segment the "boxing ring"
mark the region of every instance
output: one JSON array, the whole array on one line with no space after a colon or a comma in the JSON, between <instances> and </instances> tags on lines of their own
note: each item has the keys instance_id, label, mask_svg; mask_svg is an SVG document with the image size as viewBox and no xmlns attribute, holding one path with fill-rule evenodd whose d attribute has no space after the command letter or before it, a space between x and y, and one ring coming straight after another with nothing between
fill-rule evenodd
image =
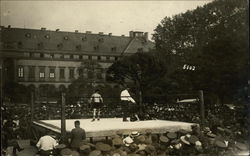
<instances>
[{"instance_id":1,"label":"boxing ring","mask_svg":"<svg viewBox=\"0 0 250 156\"><path fill-rule=\"evenodd\" d=\"M179 122L175 121L157 120L135 121L137 122L124 122L123 123L122 118L103 118L99 121L97 121L91 122L91 119L68 119L67 118L65 123L66 125L66 132L69 133L74 127L74 122L75 120L79 120L81 128L85 129L87 138L104 137L109 137L115 135L117 131L119 131L125 134L127 133L128 134L132 131L137 131L142 132L146 130L147 129L151 129L153 134L154 133L166 133L164 132L169 131L173 132L182 129L189 131L191 131L191 126L197 124L193 123ZM52 131L60 135L61 133L61 120L40 120L36 121L33 121L32 125L33 127L37 131L42 131L40 130L47 131Z\"/></svg>"}]
</instances>

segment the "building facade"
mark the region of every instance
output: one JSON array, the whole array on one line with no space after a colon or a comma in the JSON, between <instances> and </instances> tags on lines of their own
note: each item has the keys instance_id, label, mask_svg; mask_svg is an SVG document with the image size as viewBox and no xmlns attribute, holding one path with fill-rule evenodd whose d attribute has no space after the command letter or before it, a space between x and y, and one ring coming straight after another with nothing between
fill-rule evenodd
<instances>
[{"instance_id":1,"label":"building facade","mask_svg":"<svg viewBox=\"0 0 250 156\"><path fill-rule=\"evenodd\" d=\"M109 66L115 61L124 56L127 56L137 52L148 52L149 50L154 48L154 43L148 40L148 34L143 32L138 32L130 31L128 36L114 36L110 33L106 35L102 32L95 34L89 31L82 33L76 30L75 32L63 32L58 29L53 31L42 28L40 30L17 28L5 27L1 26L0 33L0 56L2 64L2 79L10 79L26 86L42 90L42 88L45 84L50 85L57 89L63 88L67 88L72 81L77 79L81 76L90 83L97 85L106 83L106 72Z\"/></svg>"}]
</instances>

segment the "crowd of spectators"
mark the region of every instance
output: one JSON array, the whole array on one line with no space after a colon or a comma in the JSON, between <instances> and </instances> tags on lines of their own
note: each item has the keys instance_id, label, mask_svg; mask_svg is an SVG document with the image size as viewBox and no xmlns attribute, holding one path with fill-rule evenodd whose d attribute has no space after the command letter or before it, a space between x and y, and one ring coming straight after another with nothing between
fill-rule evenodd
<instances>
[{"instance_id":1,"label":"crowd of spectators","mask_svg":"<svg viewBox=\"0 0 250 156\"><path fill-rule=\"evenodd\" d=\"M206 109L205 128L202 130L196 127L190 132L184 132L183 130L175 132L176 136L174 139L169 137L167 132L163 134L150 134L151 136L152 142L137 142L135 138L128 136L124 134L122 135L112 136L108 142L96 143L91 144L84 141L82 146L77 151L73 151L67 144L58 146L57 152L62 153L66 152L71 153L93 153L90 155L110 155L119 149L120 153L116 154L116 156L125 154L136 155L186 155L191 153L194 155L210 154L211 155L231 155L248 150L249 130L247 116L245 116L242 108L231 107L226 105L216 105L213 107ZM30 117L31 119L30 107L27 105L23 105L19 107L7 107L2 106L2 128L3 132L2 134L3 149L10 145L15 147L14 150L22 150L15 141L18 139L26 139L30 137L29 133ZM199 108L197 105L191 104L187 104L183 105L179 104L155 104L151 105L147 105L143 109L144 114L140 114L141 120L156 119L200 123ZM35 120L50 119L60 119L60 106L52 107L42 104L35 108L34 117ZM76 119L85 118L91 118L92 114L88 105L76 104L78 105L67 105L66 110L66 118ZM106 104L102 110L102 117L121 117L121 107L110 107ZM123 140L128 137L132 138L133 142L128 146ZM147 137L146 132L140 132L139 138ZM122 144L118 146L114 144L115 140L122 140ZM197 146L193 140L199 141Z\"/></svg>"}]
</instances>

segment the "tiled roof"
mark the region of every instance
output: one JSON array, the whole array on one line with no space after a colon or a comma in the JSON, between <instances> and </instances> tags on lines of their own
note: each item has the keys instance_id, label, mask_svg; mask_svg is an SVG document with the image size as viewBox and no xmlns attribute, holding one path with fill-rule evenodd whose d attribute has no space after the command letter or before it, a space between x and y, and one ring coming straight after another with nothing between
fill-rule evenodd
<instances>
[{"instance_id":1,"label":"tiled roof","mask_svg":"<svg viewBox=\"0 0 250 156\"><path fill-rule=\"evenodd\" d=\"M97 52L106 53L134 53L138 51L138 49L142 49L146 52L150 49L154 48L154 43L143 38L134 38L126 36L114 36L110 35L86 33L74 32L68 32L45 30L28 29L18 28L9 28L1 27L0 34L1 38L0 41L2 42L1 45L10 44L13 48L17 48L35 50L42 49L48 51L52 50L50 52L61 50L59 51L76 52L92 52L99 53Z\"/></svg>"}]
</instances>

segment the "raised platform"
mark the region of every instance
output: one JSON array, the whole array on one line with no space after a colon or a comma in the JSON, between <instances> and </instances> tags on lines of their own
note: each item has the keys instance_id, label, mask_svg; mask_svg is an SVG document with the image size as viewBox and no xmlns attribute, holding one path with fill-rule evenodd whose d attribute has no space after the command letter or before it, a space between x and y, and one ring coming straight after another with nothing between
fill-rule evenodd
<instances>
[{"instance_id":1,"label":"raised platform","mask_svg":"<svg viewBox=\"0 0 250 156\"><path fill-rule=\"evenodd\" d=\"M129 122L122 122L122 118L105 118L98 121L91 122L91 119L67 119L66 122L66 131L69 132L74 128L74 122L75 120L79 120L81 124L81 127L85 129L87 137L97 137L110 136L115 135L117 130L121 131L125 133L129 133L134 130L143 132L146 129L151 129L153 133L164 133L167 131L177 131L181 129L184 129L190 131L191 129L191 125L193 125L196 123L177 122L173 121L159 120L149 120L145 121ZM61 133L61 121L59 120L40 120L38 121L34 121L33 124L39 127L53 131L57 133Z\"/></svg>"}]
</instances>

